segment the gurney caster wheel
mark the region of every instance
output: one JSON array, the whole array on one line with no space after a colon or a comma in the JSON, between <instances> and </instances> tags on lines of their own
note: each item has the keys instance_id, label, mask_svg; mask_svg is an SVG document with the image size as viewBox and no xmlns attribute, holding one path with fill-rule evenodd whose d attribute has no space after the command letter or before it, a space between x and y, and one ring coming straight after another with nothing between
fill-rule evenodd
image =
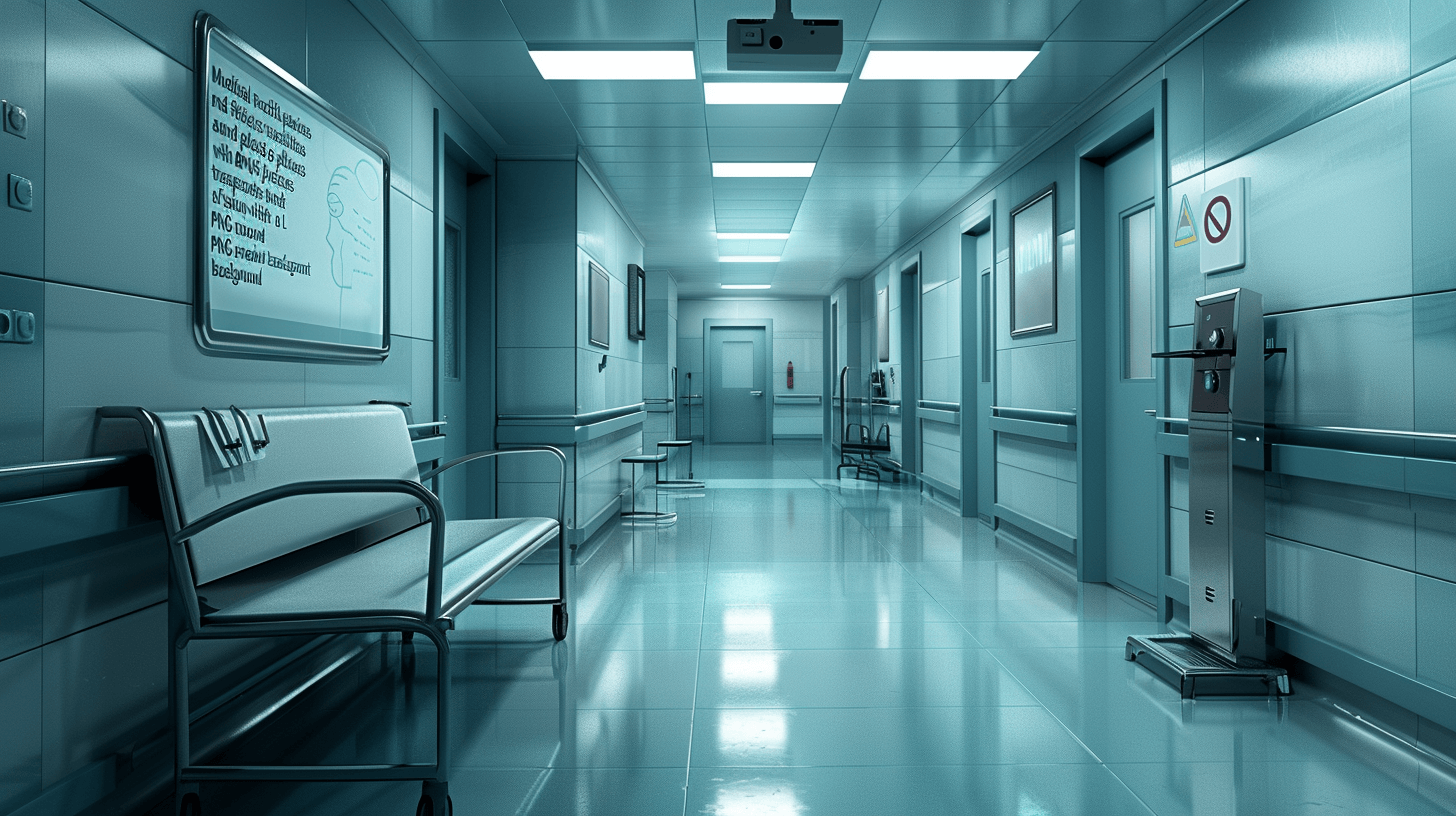
<instances>
[{"instance_id":1,"label":"gurney caster wheel","mask_svg":"<svg viewBox=\"0 0 1456 816\"><path fill-rule=\"evenodd\" d=\"M564 640L567 634L569 618L568 614L563 605L558 604L553 606L552 623L552 629L553 635L556 641Z\"/></svg>"}]
</instances>

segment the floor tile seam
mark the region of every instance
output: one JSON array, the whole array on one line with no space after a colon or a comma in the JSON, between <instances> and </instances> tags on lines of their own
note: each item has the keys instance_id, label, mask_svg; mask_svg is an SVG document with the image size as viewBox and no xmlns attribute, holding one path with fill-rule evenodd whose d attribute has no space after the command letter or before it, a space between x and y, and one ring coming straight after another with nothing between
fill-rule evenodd
<instances>
[{"instance_id":1,"label":"floor tile seam","mask_svg":"<svg viewBox=\"0 0 1456 816\"><path fill-rule=\"evenodd\" d=\"M839 648L822 647L818 648L764 648L750 649L700 648L698 652L706 654L715 654L741 652L745 651L765 653L786 654L801 652L822 652L829 651L877 654L889 651L906 651L910 649L883 649L876 647L845 647ZM952 651L973 652L990 651L985 647L946 647L933 649L937 651ZM954 623L952 620L944 623Z\"/></svg>"},{"instance_id":2,"label":"floor tile seam","mask_svg":"<svg viewBox=\"0 0 1456 816\"><path fill-rule=\"evenodd\" d=\"M1008 704L989 706L969 706L958 704L908 706L890 705L864 705L860 706L826 705L801 705L777 707L765 707L761 705L728 705L700 706L695 710L708 711L733 711L737 712L750 711L876 711L880 710L919 711L944 711L973 710L980 711L998 709L1030 709L1047 711L1046 707L1040 703ZM1049 716L1056 717L1048 711Z\"/></svg>"},{"instance_id":3,"label":"floor tile seam","mask_svg":"<svg viewBox=\"0 0 1456 816\"><path fill-rule=\"evenodd\" d=\"M692 755L693 745L695 741L698 712L698 697L701 689L702 667L702 649L707 611L706 585L698 620L698 639L694 662L694 683L691 712L689 720L686 761L683 766L682 785L682 816L687 816L688 796L691 783ZM705 544L707 554L711 556L712 538L712 528L711 523L703 534L708 538Z\"/></svg>"},{"instance_id":4,"label":"floor tile seam","mask_svg":"<svg viewBox=\"0 0 1456 816\"><path fill-rule=\"evenodd\" d=\"M727 710L740 711L791 711L810 710L819 712L830 711L936 711L956 710L977 711L1008 709L1045 709L1041 704L991 703L979 705L959 703L955 704L935 705L924 704L916 705L891 704L887 705L764 705L742 706L722 706L700 705L698 709L717 711ZM686 709L666 709L682 711Z\"/></svg>"},{"instance_id":5,"label":"floor tile seam","mask_svg":"<svg viewBox=\"0 0 1456 816\"><path fill-rule=\"evenodd\" d=\"M1061 727L1069 736L1105 766L1105 760L1095 751L1075 732L1069 727L1067 723L1042 701L1040 697L1031 690L1018 674L1003 662L994 649L986 649L988 657L1004 670L1025 692L1031 699L1037 702ZM1126 788L1128 784L1114 773L1114 777ZM1145 808L1152 812L1151 808L1143 802ZM1134 795L1141 804L1143 801Z\"/></svg>"},{"instance_id":6,"label":"floor tile seam","mask_svg":"<svg viewBox=\"0 0 1456 816\"><path fill-rule=\"evenodd\" d=\"M982 649L986 648L976 636L965 626L965 622L960 620L940 599L935 597L925 586L923 581L910 569L905 562L895 556L885 544L881 543L881 546L906 575L929 596L934 603L946 614L950 616L952 621L975 643L979 645ZM1024 686L1017 678L1017 684ZM997 661L1005 669L1004 665Z\"/></svg>"},{"instance_id":7,"label":"floor tile seam","mask_svg":"<svg viewBox=\"0 0 1456 816\"><path fill-rule=\"evenodd\" d=\"M1003 768L1011 767L1044 768L1083 767L1094 766L1105 767L1102 763L1090 760L1086 762L978 762L956 763L814 763L775 765L771 764L695 765L693 770L802 770L825 769L866 769L889 768L905 769L964 768ZM1126 783L1119 778L1118 781L1126 788Z\"/></svg>"},{"instance_id":8,"label":"floor tile seam","mask_svg":"<svg viewBox=\"0 0 1456 816\"><path fill-rule=\"evenodd\" d=\"M1059 717L1029 688L1025 682L990 649L985 649L988 657L996 663L1008 676L1012 678L1019 687L1044 711L1050 716L1075 743L1084 749L1093 758L1105 766L1098 754L1094 751ZM954 616L951 612L939 599L935 599L936 603L948 614L952 614L956 622L973 642L980 643L979 639L965 627L965 623ZM919 584L919 578L906 567L904 562L895 559L906 573L914 577ZM1125 781L1113 774L1120 784L1127 788ZM1143 803L1144 807L1151 811L1147 804ZM929 595L929 590L925 590ZM1140 797L1138 801L1142 803Z\"/></svg>"}]
</instances>

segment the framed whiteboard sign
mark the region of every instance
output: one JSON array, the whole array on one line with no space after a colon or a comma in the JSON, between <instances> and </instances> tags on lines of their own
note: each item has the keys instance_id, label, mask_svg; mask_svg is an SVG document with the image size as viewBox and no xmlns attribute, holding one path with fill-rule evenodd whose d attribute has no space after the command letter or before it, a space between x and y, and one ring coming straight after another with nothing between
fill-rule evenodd
<instances>
[{"instance_id":1,"label":"framed whiteboard sign","mask_svg":"<svg viewBox=\"0 0 1456 816\"><path fill-rule=\"evenodd\" d=\"M1014 337L1045 332L1056 332L1057 321L1056 192L1053 183L1011 211L1010 334Z\"/></svg>"},{"instance_id":2,"label":"framed whiteboard sign","mask_svg":"<svg viewBox=\"0 0 1456 816\"><path fill-rule=\"evenodd\" d=\"M389 353L389 156L385 147L266 57L251 48L209 14L197 14L197 267L194 327L199 344L208 352L280 358L369 362L383 360Z\"/></svg>"}]
</instances>

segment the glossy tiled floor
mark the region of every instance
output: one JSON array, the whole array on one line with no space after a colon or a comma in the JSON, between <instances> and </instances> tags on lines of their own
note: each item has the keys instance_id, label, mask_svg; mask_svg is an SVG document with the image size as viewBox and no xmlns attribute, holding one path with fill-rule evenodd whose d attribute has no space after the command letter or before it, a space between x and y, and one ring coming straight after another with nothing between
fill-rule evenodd
<instances>
[{"instance_id":1,"label":"glossy tiled floor","mask_svg":"<svg viewBox=\"0 0 1456 816\"><path fill-rule=\"evenodd\" d=\"M458 814L717 814L724 816L951 814L1434 814L1454 811L1456 791L1444 769L1341 714L1333 700L1305 692L1284 703L1212 701L1182 704L1174 691L1122 658L1126 635L1158 631L1151 610L1102 585L1076 585L986 529L898 487L823 480L819 446L781 444L772 448L725 446L699 451L697 473L709 489L662 499L681 516L672 527L618 526L579 554L571 637L554 646L542 609L471 610L455 634L455 747L452 795ZM429 758L433 713L429 654L419 655L414 684L400 680L396 645L341 680L347 687L306 699L279 724L233 753L241 757L375 762ZM211 813L413 814L418 784L321 784L207 788ZM516 585L549 582L555 566L534 564L518 571Z\"/></svg>"}]
</instances>

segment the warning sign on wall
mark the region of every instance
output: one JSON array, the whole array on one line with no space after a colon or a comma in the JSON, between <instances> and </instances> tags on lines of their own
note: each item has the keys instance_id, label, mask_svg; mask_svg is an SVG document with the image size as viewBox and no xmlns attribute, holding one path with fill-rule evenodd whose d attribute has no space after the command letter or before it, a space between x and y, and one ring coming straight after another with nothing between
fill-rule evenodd
<instances>
[{"instance_id":1,"label":"warning sign on wall","mask_svg":"<svg viewBox=\"0 0 1456 816\"><path fill-rule=\"evenodd\" d=\"M1198 223L1202 232L1200 266L1202 274L1212 274L1239 268L1245 266L1245 202L1248 178L1242 177L1230 181L1209 190L1204 194Z\"/></svg>"},{"instance_id":2,"label":"warning sign on wall","mask_svg":"<svg viewBox=\"0 0 1456 816\"><path fill-rule=\"evenodd\" d=\"M1174 242L1174 247L1182 247L1197 242L1198 234L1193 222L1193 217L1188 197L1185 193L1182 199L1177 226L1175 231Z\"/></svg>"}]
</instances>

